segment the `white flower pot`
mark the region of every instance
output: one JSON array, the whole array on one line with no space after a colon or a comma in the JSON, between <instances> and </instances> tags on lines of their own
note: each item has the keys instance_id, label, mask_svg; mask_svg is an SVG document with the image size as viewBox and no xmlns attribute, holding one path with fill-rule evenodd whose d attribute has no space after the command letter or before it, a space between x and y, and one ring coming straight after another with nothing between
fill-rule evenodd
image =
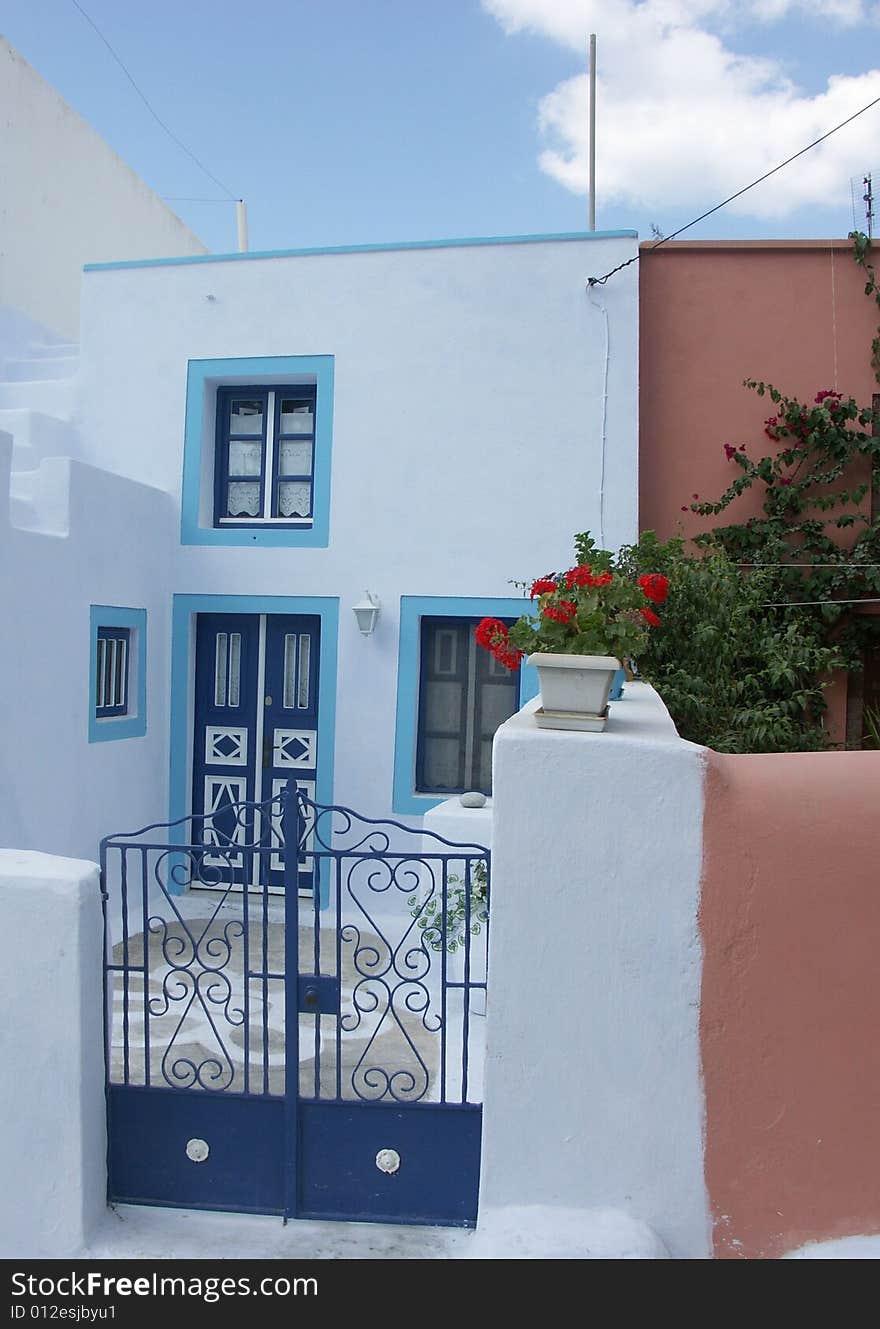
<instances>
[{"instance_id":1,"label":"white flower pot","mask_svg":"<svg viewBox=\"0 0 880 1329\"><path fill-rule=\"evenodd\" d=\"M616 657L551 653L532 653L526 662L538 669L542 706L536 714L537 723L544 727L591 730L596 731L604 729L609 695L615 674L622 664Z\"/></svg>"}]
</instances>

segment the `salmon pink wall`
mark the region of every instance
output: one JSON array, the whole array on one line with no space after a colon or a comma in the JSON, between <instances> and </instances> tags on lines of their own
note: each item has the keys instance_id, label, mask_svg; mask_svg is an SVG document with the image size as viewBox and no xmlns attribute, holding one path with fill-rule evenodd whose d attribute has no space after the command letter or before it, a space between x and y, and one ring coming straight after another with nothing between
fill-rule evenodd
<instances>
[{"instance_id":1,"label":"salmon pink wall","mask_svg":"<svg viewBox=\"0 0 880 1329\"><path fill-rule=\"evenodd\" d=\"M878 388L869 364L871 340L879 320L875 303L864 294L864 276L852 259L849 241L671 242L654 251L643 244L640 255L640 529L655 529L664 539L680 532L691 537L712 523L682 509L697 495L714 500L737 472L723 453L725 442L769 451L762 424L772 412L772 405L741 386L745 377L769 381L788 394L812 399L820 388L835 388L867 405ZM761 497L747 496L729 511L734 521L759 509Z\"/></svg>"},{"instance_id":2,"label":"salmon pink wall","mask_svg":"<svg viewBox=\"0 0 880 1329\"><path fill-rule=\"evenodd\" d=\"M880 1151L877 1146L880 1069L878 947L880 940L880 869L877 850L880 807L880 752L730 756L708 752L701 924L705 956L702 987L701 1038L706 1101L706 1176L713 1214L715 1253L722 1258L773 1258L808 1241L880 1231Z\"/></svg>"}]
</instances>

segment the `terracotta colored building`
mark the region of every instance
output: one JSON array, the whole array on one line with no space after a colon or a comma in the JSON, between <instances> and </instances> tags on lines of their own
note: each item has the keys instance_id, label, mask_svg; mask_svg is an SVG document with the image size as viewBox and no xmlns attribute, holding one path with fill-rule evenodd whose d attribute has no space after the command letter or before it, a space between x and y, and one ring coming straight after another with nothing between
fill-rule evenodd
<instances>
[{"instance_id":1,"label":"terracotta colored building","mask_svg":"<svg viewBox=\"0 0 880 1329\"><path fill-rule=\"evenodd\" d=\"M709 521L687 510L695 495L707 500L719 496L731 479L731 465L724 453L725 443L768 446L762 430L771 405L741 385L747 377L771 382L787 393L811 400L819 389L834 388L866 404L880 401L880 389L870 364L870 347L878 322L877 306L864 294L864 273L853 261L850 241L842 240L682 241L640 246L640 529L655 529L662 538L695 535L709 527ZM853 744L861 733L863 704L880 702L880 658L875 651L863 674L835 683L829 691L828 728L836 742ZM759 510L760 495L753 491L731 509L731 519L742 519Z\"/></svg>"}]
</instances>

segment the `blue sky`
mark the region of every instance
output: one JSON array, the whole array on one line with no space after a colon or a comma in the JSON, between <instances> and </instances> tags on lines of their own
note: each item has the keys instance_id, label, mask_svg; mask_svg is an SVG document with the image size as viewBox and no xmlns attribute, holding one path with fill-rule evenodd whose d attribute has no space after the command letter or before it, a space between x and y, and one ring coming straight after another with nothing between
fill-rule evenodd
<instances>
[{"instance_id":1,"label":"blue sky","mask_svg":"<svg viewBox=\"0 0 880 1329\"><path fill-rule=\"evenodd\" d=\"M649 237L653 222L667 234L880 94L880 6L857 0L373 0L252 0L249 6L222 0L80 0L171 128L248 207L252 249L581 230L586 223L584 105L587 34L597 30L600 55L598 227L632 228ZM3 0L1 29L14 46L162 197L216 199L223 194L156 126L112 58L70 0ZM849 178L874 167L880 195L880 106L742 202L689 232L696 237L844 235L854 224ZM171 206L218 252L234 248L234 213L230 204L174 201Z\"/></svg>"}]
</instances>

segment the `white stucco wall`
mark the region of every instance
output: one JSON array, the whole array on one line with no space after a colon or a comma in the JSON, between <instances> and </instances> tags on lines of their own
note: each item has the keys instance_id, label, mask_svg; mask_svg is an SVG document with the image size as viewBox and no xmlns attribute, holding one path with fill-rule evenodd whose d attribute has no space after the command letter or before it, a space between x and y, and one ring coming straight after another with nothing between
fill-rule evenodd
<instances>
[{"instance_id":1,"label":"white stucco wall","mask_svg":"<svg viewBox=\"0 0 880 1329\"><path fill-rule=\"evenodd\" d=\"M510 580L569 565L573 532L599 528L603 429L605 436L604 540L611 547L635 537L637 518L637 285L634 265L604 292L610 331L606 402L606 333L604 316L586 293L586 277L633 255L637 240L627 236L294 255L88 271L84 280L81 396L77 411L84 459L168 492L180 502L187 360L267 356L334 355L335 367L332 487L328 549L173 546L167 590L216 595L323 596L340 599L339 665L336 680L321 680L336 691L335 798L373 816L391 811L401 595L511 597ZM350 609L366 586L382 600L382 612L374 636L361 637Z\"/></svg>"},{"instance_id":2,"label":"white stucco wall","mask_svg":"<svg viewBox=\"0 0 880 1329\"><path fill-rule=\"evenodd\" d=\"M0 1080L0 1178L0 1250L4 1258L67 1258L79 1255L105 1211L106 1151L102 1017L102 928L98 870L94 863L0 849L0 898L8 953L2 980L3 1020L0 1029L0 1053L4 1070Z\"/></svg>"},{"instance_id":3,"label":"white stucco wall","mask_svg":"<svg viewBox=\"0 0 880 1329\"><path fill-rule=\"evenodd\" d=\"M0 304L11 306L73 342L78 334L81 270L84 262L204 253L207 248L185 225L1 36L0 39L0 180L3 184L0 212Z\"/></svg>"},{"instance_id":4,"label":"white stucco wall","mask_svg":"<svg viewBox=\"0 0 880 1329\"><path fill-rule=\"evenodd\" d=\"M0 660L0 685L4 699L4 741L0 751L0 844L95 859L100 838L114 831L133 829L162 815L167 807L169 551L176 536L175 513L167 495L74 461L55 458L45 462L33 490L38 496L41 480L49 486L54 534L19 529L10 522L8 468L13 439L0 431L0 604L8 627ZM90 607L91 603L147 609L147 735L90 744Z\"/></svg>"},{"instance_id":5,"label":"white stucco wall","mask_svg":"<svg viewBox=\"0 0 880 1329\"><path fill-rule=\"evenodd\" d=\"M698 1029L702 950L697 925L702 844L703 750L679 739L658 695L646 684L627 684L625 698L612 705L607 728L602 734L539 730L528 706L500 728L495 740L493 881L481 1202L481 1215L528 1203L581 1211L611 1207L649 1224L674 1257L705 1258L711 1254L710 1219L703 1170L703 1110Z\"/></svg>"}]
</instances>

